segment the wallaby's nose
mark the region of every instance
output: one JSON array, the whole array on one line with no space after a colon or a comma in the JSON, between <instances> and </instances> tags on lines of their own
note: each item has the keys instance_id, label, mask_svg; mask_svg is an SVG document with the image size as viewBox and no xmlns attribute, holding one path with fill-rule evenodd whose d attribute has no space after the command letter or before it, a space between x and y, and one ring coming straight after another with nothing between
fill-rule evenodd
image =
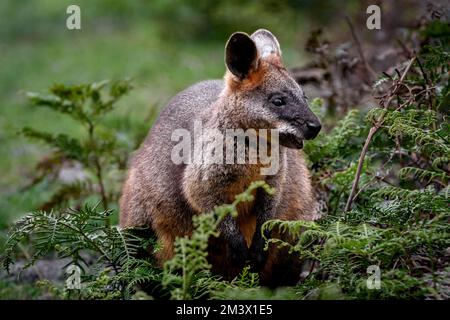
<instances>
[{"instance_id":1,"label":"wallaby's nose","mask_svg":"<svg viewBox=\"0 0 450 320\"><path fill-rule=\"evenodd\" d=\"M321 125L320 122L316 121L307 121L306 123L307 129L305 133L305 139L313 139L317 136L321 129Z\"/></svg>"}]
</instances>

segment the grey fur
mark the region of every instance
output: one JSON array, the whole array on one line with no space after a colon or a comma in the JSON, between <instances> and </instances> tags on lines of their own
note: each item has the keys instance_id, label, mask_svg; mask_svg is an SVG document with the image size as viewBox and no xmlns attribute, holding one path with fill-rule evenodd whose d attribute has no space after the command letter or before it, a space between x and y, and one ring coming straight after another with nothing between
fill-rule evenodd
<instances>
[{"instance_id":1,"label":"grey fur","mask_svg":"<svg viewBox=\"0 0 450 320\"><path fill-rule=\"evenodd\" d=\"M300 143L305 137L305 122L318 120L309 110L300 87L283 68L263 60L272 55L279 56L281 52L277 39L267 30L259 30L251 36L258 50L271 46L272 50L268 56L259 54L257 65L267 69L260 83L252 84L241 90L239 86L252 79L250 74L241 78L228 72L224 80L213 80L200 82L177 94L164 109L143 143L130 162L128 178L124 186L120 205L121 209L120 224L124 227L143 225L151 226L163 244L163 250L158 254L161 262L171 257L173 240L178 236L189 235L192 231L192 216L208 212L218 205L232 201L232 195L242 192L253 180L264 180L278 191L275 196L268 196L263 192L257 192L255 201L240 212L238 219L255 219L257 230L267 219L276 218L290 220L312 220L319 217L307 169L301 151L294 149L301 147ZM174 164L170 157L172 149L177 143L170 140L174 129L185 129L193 133L193 122L199 119L205 128L215 128L221 131L233 128L278 128L285 134L288 147L280 146L280 171L274 176L260 176L258 165L250 164ZM254 232L251 241L244 236L240 222L229 217L220 226L221 244L211 244L210 255L214 271L221 273L230 279L237 274L247 260L270 281L271 273L280 257L275 254L271 261L262 250L263 241L260 232ZM267 101L273 92L286 92L286 108L276 108ZM225 252L219 251L224 246Z\"/></svg>"}]
</instances>

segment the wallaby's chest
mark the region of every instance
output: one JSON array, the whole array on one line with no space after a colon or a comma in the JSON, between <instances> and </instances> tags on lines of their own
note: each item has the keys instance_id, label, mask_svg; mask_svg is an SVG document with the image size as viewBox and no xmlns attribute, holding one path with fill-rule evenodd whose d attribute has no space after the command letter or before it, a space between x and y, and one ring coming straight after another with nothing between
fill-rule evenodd
<instances>
[{"instance_id":1,"label":"wallaby's chest","mask_svg":"<svg viewBox=\"0 0 450 320\"><path fill-rule=\"evenodd\" d=\"M248 247L250 247L251 243L256 227L256 218L257 214L254 210L254 205L255 201L240 202L237 207L238 215L236 219L239 228L246 241ZM252 168L248 168L245 172L242 172L238 179L230 183L224 190L227 199L227 203L230 203L234 201L237 194L244 192L253 181L261 180L262 178L259 172L259 168L256 167ZM256 192L253 192L253 196L256 196Z\"/></svg>"}]
</instances>

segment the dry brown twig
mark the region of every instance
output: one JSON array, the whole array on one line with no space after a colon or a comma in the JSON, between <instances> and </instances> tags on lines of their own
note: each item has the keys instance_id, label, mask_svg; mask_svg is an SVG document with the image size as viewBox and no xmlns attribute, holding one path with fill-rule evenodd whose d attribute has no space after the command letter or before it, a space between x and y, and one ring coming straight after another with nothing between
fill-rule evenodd
<instances>
[{"instance_id":1,"label":"dry brown twig","mask_svg":"<svg viewBox=\"0 0 450 320\"><path fill-rule=\"evenodd\" d=\"M358 162L357 169L350 194L347 201L344 211L347 212L351 209L352 204L356 197L355 196L359 182L363 164L371 141L373 137L378 130L382 125L384 121L385 112L377 120L374 124L370 129L364 145L360 154ZM395 96L400 87L402 87L404 79L409 71L413 64L416 59L415 55L409 62L399 79L396 82L388 94L386 102L383 103L383 109L387 110L392 100Z\"/></svg>"},{"instance_id":2,"label":"dry brown twig","mask_svg":"<svg viewBox=\"0 0 450 320\"><path fill-rule=\"evenodd\" d=\"M348 25L355 43L359 55L366 70L370 73L372 77L376 78L377 74L369 64L366 59L360 42L357 36L352 23L349 17L347 16L346 15L345 19Z\"/></svg>"}]
</instances>

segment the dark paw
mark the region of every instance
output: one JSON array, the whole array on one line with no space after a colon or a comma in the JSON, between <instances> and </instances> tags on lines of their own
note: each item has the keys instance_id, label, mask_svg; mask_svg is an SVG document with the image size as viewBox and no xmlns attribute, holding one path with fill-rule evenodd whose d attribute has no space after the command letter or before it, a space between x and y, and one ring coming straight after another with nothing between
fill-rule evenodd
<instances>
[{"instance_id":1,"label":"dark paw","mask_svg":"<svg viewBox=\"0 0 450 320\"><path fill-rule=\"evenodd\" d=\"M237 239L233 239L233 240L229 242L229 249L228 247L229 257L233 265L237 267L241 267L245 265L245 264L248 259L248 249L244 238L242 236L242 240L239 236Z\"/></svg>"},{"instance_id":2,"label":"dark paw","mask_svg":"<svg viewBox=\"0 0 450 320\"><path fill-rule=\"evenodd\" d=\"M249 250L249 256L251 267L253 272L257 272L261 270L264 266L266 262L267 258L267 251L264 251L265 241L261 236L254 238L251 246Z\"/></svg>"}]
</instances>

